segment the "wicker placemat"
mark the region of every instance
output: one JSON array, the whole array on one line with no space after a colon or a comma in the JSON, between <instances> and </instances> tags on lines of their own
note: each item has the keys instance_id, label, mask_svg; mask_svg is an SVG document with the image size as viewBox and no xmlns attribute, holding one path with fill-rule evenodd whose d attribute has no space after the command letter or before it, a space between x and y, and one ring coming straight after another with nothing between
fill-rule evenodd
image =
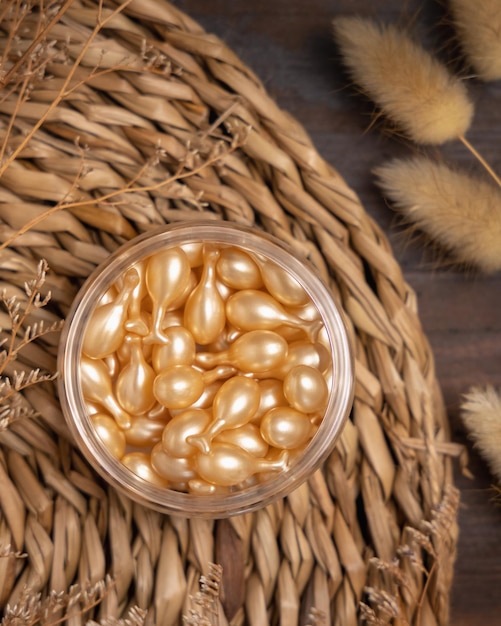
<instances>
[{"instance_id":1,"label":"wicker placemat","mask_svg":"<svg viewBox=\"0 0 501 626\"><path fill-rule=\"evenodd\" d=\"M340 624L446 624L457 534L457 492L452 483L451 456L458 452L449 439L445 412L435 376L433 357L417 316L415 295L405 281L385 237L338 173L321 158L302 127L273 102L256 76L218 39L164 0L133 0L120 6L91 0L40 3L41 11L27 11L25 3L9 0L2 4L3 93L0 102L2 158L0 185L0 281L7 294L24 298L23 284L35 275L40 258L51 266L44 287L52 291L52 301L38 313L49 323L63 317L83 278L122 242L160 223L208 218L229 220L269 231L314 263L343 307L356 355L356 391L353 412L339 443L322 470L285 500L258 512L222 521L169 518L128 501L99 480L69 441L52 382L29 385L16 401L29 404L40 416L0 423L0 602L5 624L55 623L69 613L69 625L95 621L165 626L182 622L197 624ZM52 333L26 347L2 374L40 367L54 373L58 334ZM1 325L8 338L8 317L2 312Z\"/></svg>"}]
</instances>

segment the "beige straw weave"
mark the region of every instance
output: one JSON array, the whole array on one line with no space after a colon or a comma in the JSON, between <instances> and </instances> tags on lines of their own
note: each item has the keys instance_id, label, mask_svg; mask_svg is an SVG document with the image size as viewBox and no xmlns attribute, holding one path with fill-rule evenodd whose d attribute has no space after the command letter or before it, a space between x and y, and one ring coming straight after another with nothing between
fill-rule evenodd
<instances>
[{"instance_id":1,"label":"beige straw weave","mask_svg":"<svg viewBox=\"0 0 501 626\"><path fill-rule=\"evenodd\" d=\"M456 544L458 494L452 483L452 457L460 452L450 440L445 412L435 376L433 357L420 325L415 299L383 234L335 169L321 158L303 128L271 99L256 76L219 40L164 0L132 0L121 5L93 0L44 1L44 10L23 13L24 2L5 0L1 3L0 41L4 87L0 100L0 243L0 288L22 299L24 282L34 277L40 259L46 259L50 267L45 286L53 292L51 302L38 313L48 323L64 317L81 281L121 243L159 224L183 220L224 219L266 230L293 246L298 256L312 261L343 308L356 356L356 388L353 412L334 453L316 475L287 498L256 513L219 521L171 518L141 507L104 485L70 442L52 382L31 385L23 393L23 400L40 415L0 425L0 604L5 624L58 623L68 612L71 626L88 622L167 625L182 623L261 626L382 624L435 626L446 624ZM55 373L58 336L54 332L29 345L3 373L39 368ZM53 617L39 616L44 599L69 604ZM0 312L4 338L10 335L5 311ZM206 576L203 594L198 593L201 575Z\"/></svg>"}]
</instances>

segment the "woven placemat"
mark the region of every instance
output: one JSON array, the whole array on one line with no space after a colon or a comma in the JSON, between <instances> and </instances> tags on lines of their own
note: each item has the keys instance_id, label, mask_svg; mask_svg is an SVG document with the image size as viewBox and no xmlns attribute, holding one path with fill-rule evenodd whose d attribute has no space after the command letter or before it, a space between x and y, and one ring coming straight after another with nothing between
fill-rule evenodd
<instances>
[{"instance_id":1,"label":"woven placemat","mask_svg":"<svg viewBox=\"0 0 501 626\"><path fill-rule=\"evenodd\" d=\"M5 0L0 9L3 91L0 100L1 171L0 184L0 281L8 296L27 301L23 285L35 276L41 258L51 267L42 290L51 290L51 301L23 322L25 326L39 319L51 324L63 319L82 280L121 243L159 224L184 220L223 219L260 228L280 238L315 265L344 311L356 358L355 406L340 441L321 471L284 500L252 514L219 521L173 518L141 507L106 486L87 465L69 439L52 381L24 385L21 394L6 394L6 377L36 368L55 373L58 334L52 332L29 344L8 363L1 362L3 403L0 427L0 603L5 624L59 623L82 624L91 619L105 624L210 624L293 625L298 624L446 624L456 545L458 495L452 481L451 457L459 451L449 439L446 415L435 375L433 357L420 325L414 292L406 283L384 235L336 170L321 158L301 125L274 103L258 79L223 42L164 0L132 0L121 5L93 0L46 1L29 11L27 3ZM0 325L9 346L9 316L3 310ZM8 418L14 400L20 407L17 420ZM31 406L39 415L21 417Z\"/></svg>"}]
</instances>

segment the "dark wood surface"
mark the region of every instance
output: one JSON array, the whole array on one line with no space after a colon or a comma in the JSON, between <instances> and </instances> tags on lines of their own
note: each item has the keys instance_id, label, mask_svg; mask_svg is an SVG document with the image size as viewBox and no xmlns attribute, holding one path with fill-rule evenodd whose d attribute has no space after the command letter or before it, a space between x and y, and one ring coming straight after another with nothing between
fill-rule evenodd
<instances>
[{"instance_id":1,"label":"dark wood surface","mask_svg":"<svg viewBox=\"0 0 501 626\"><path fill-rule=\"evenodd\" d=\"M178 0L177 6L201 23L205 29L220 36L260 78L281 107L287 110L305 126L322 156L334 166L360 196L366 209L386 232L407 281L417 293L422 324L434 350L437 372L450 418L453 440L467 445L473 479L464 478L457 468L457 484L461 491L460 535L451 603L451 624L455 626L498 626L501 622L501 506L493 502L492 479L484 463L471 447L459 418L460 397L473 385L492 384L501 388L501 273L486 277L444 266L433 251L405 233L375 187L370 171L384 159L412 154L412 147L389 133L381 126L370 128L372 106L355 94L342 70L331 35L331 19L340 14L371 16L409 26L413 32L448 62L458 54L450 42L451 33L443 4L430 0L413 1L385 0ZM476 107L476 115L468 137L497 171L501 173L501 82L485 85L470 79L468 85ZM469 154L459 145L449 145L445 150L446 156L470 170L475 167Z\"/></svg>"}]
</instances>

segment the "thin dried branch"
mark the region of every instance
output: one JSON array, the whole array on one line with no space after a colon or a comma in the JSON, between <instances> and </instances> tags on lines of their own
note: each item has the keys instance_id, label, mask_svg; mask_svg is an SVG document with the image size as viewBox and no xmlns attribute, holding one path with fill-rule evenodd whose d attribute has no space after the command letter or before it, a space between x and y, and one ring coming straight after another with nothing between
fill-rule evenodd
<instances>
[{"instance_id":1,"label":"thin dried branch","mask_svg":"<svg viewBox=\"0 0 501 626\"><path fill-rule=\"evenodd\" d=\"M0 303L5 309L11 321L10 338L2 338L0 357L0 377L8 364L15 361L19 352L26 346L50 333L57 332L61 329L63 322L59 320L46 326L43 320L25 326L29 317L36 311L44 307L49 303L51 296L50 292L42 296L41 292L45 283L48 266L46 260L41 260L38 265L36 277L24 284L27 301L22 302L15 296L7 297L6 292L0 293ZM26 373L21 373L15 381L11 381L11 388L18 391L34 383L43 381L39 370L31 373L25 379ZM4 380L4 390L7 384ZM0 395L0 400L4 399Z\"/></svg>"},{"instance_id":2,"label":"thin dried branch","mask_svg":"<svg viewBox=\"0 0 501 626\"><path fill-rule=\"evenodd\" d=\"M67 592L60 592L50 591L44 599L41 593L36 593L29 586L23 589L16 604L12 606L7 605L0 626L33 626L37 624L45 626L55 626L64 622L72 616L88 614L94 608L100 604L115 584L112 578L108 577L95 583L79 584L72 585ZM103 621L101 626L143 626L145 614L139 609L134 608L123 621Z\"/></svg>"},{"instance_id":3,"label":"thin dried branch","mask_svg":"<svg viewBox=\"0 0 501 626\"><path fill-rule=\"evenodd\" d=\"M58 22L73 2L73 0L68 0L61 6L57 4L54 11L51 11L51 7L46 7L44 12L40 11L40 16L53 14L52 19L45 25L40 28L32 42L24 52L7 72L2 76L0 76L0 86L3 87L8 84L12 78L32 55L43 39L50 31L54 25ZM20 25L15 25L12 29L13 33L17 31Z\"/></svg>"},{"instance_id":4,"label":"thin dried branch","mask_svg":"<svg viewBox=\"0 0 501 626\"><path fill-rule=\"evenodd\" d=\"M76 72L89 48L102 29L132 1L130 0L124 0L118 7L104 16L101 14L94 28L86 40L63 82L63 84L56 96L48 105L45 111L21 140L19 144L0 165L0 178L5 171L17 158L35 134L42 126L47 119L51 112L55 110L67 95L67 89L70 85Z\"/></svg>"},{"instance_id":5,"label":"thin dried branch","mask_svg":"<svg viewBox=\"0 0 501 626\"><path fill-rule=\"evenodd\" d=\"M43 371L39 368L19 371L15 369L7 376L7 368L15 367L19 353L30 344L39 340L48 334L60 331L63 321L56 321L48 325L42 320L28 324L27 320L35 312L46 306L50 300L50 293L42 295L48 269L47 261L43 260L38 263L37 272L33 279L26 281L24 286L27 300L22 301L16 296L7 297L6 292L0 293L0 305L4 306L11 323L11 328L2 331L5 336L0 340L0 432L7 429L13 422L38 415L37 411L24 399L23 392L27 389L35 385L52 381L56 378L57 374Z\"/></svg>"},{"instance_id":6,"label":"thin dried branch","mask_svg":"<svg viewBox=\"0 0 501 626\"><path fill-rule=\"evenodd\" d=\"M364 590L367 595L372 606L377 607L377 611L383 613L384 615L395 619L398 618L402 619L398 598L385 590L372 587L366 587ZM406 624L405 620L400 623Z\"/></svg>"},{"instance_id":7,"label":"thin dried branch","mask_svg":"<svg viewBox=\"0 0 501 626\"><path fill-rule=\"evenodd\" d=\"M45 212L38 215L28 222L21 228L16 231L0 245L1 250L13 244L17 238L29 231L46 218L62 210L66 210L93 205L100 206L114 206L124 201L120 199L123 195L138 193L151 193L167 187L174 183L196 175L212 165L222 162L224 158L239 148L245 142L246 132L242 136L235 136L228 147L223 142L213 147L209 156L197 166L185 171L185 163L193 153L188 152L185 161L181 161L176 171L172 176L151 184L142 185L138 183L143 175L156 161L147 161L123 188L117 189L93 199L76 200L68 202L62 201L49 209Z\"/></svg>"},{"instance_id":8,"label":"thin dried branch","mask_svg":"<svg viewBox=\"0 0 501 626\"><path fill-rule=\"evenodd\" d=\"M189 609L189 613L183 616L183 624L186 626L218 626L219 622L219 599L222 574L222 566L213 563L209 563L209 572L207 576L201 576L200 581L200 591L189 599L198 607L195 609Z\"/></svg>"}]
</instances>

